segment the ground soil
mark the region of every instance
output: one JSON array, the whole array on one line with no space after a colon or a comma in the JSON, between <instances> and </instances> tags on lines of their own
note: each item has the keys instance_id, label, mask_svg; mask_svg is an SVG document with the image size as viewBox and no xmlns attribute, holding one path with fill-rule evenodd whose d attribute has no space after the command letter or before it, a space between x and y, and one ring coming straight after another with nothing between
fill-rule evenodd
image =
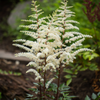
<instances>
[{"instance_id":1,"label":"ground soil","mask_svg":"<svg viewBox=\"0 0 100 100\"><path fill-rule=\"evenodd\" d=\"M0 62L0 69L7 72L12 71L13 73L13 74L9 74L1 73L0 71L0 91L2 94L2 99L0 99L1 100L14 100L15 97L16 99L17 100L24 100L26 98L26 94L29 93L33 93L27 88L36 88L33 84L33 82L35 82L33 74L26 74L26 70L29 68L25 65L29 62L24 61L22 62L18 62L13 60L3 59L1 57ZM73 95L78 96L72 100L84 100L87 94L90 98L93 92L96 93L100 92L100 81L99 83L100 76L100 72L96 72L88 70L85 71L81 72L79 72L76 78L73 78L73 80L70 86L71 88L70 96L71 95ZM14 8L15 4L14 4L10 2L11 0L6 1L8 2L2 1L0 1L0 10L1 8L0 15L0 22L6 23L5 24L7 25L6 21L4 22L3 19L8 17L12 9ZM19 49L12 46L12 37L3 37L1 42L0 43L0 49L10 52L19 52ZM7 30L0 30L0 36L2 37L4 32ZM62 75L62 82L66 82L66 79L63 78L64 75ZM21 73L21 75L14 75L14 73L14 72ZM16 4L18 1L16 0Z\"/></svg>"}]
</instances>

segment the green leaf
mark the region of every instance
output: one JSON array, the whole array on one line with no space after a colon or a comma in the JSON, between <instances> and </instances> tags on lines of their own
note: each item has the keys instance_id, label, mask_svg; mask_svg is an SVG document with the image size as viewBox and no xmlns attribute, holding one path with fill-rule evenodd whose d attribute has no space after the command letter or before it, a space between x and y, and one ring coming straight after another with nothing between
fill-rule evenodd
<instances>
[{"instance_id":1,"label":"green leaf","mask_svg":"<svg viewBox=\"0 0 100 100\"><path fill-rule=\"evenodd\" d=\"M53 99L55 99L55 97L53 96L50 97Z\"/></svg>"},{"instance_id":2,"label":"green leaf","mask_svg":"<svg viewBox=\"0 0 100 100\"><path fill-rule=\"evenodd\" d=\"M64 72L66 72L70 74L73 74L73 71L71 70L66 69Z\"/></svg>"},{"instance_id":3,"label":"green leaf","mask_svg":"<svg viewBox=\"0 0 100 100\"><path fill-rule=\"evenodd\" d=\"M4 73L6 76L8 74L5 70Z\"/></svg>"},{"instance_id":4,"label":"green leaf","mask_svg":"<svg viewBox=\"0 0 100 100\"><path fill-rule=\"evenodd\" d=\"M64 100L72 100L69 98L64 98Z\"/></svg>"},{"instance_id":5,"label":"green leaf","mask_svg":"<svg viewBox=\"0 0 100 100\"><path fill-rule=\"evenodd\" d=\"M69 93L65 94L64 92L63 94L64 98L67 97L68 97Z\"/></svg>"},{"instance_id":6,"label":"green leaf","mask_svg":"<svg viewBox=\"0 0 100 100\"><path fill-rule=\"evenodd\" d=\"M85 100L91 100L88 95L87 97L86 95Z\"/></svg>"},{"instance_id":7,"label":"green leaf","mask_svg":"<svg viewBox=\"0 0 100 100\"><path fill-rule=\"evenodd\" d=\"M78 71L75 71L74 74L77 75L78 73Z\"/></svg>"},{"instance_id":8,"label":"green leaf","mask_svg":"<svg viewBox=\"0 0 100 100\"><path fill-rule=\"evenodd\" d=\"M77 67L77 70L81 70L79 69L83 66L81 65Z\"/></svg>"},{"instance_id":9,"label":"green leaf","mask_svg":"<svg viewBox=\"0 0 100 100\"><path fill-rule=\"evenodd\" d=\"M13 74L13 72L11 71L9 71L9 74Z\"/></svg>"},{"instance_id":10,"label":"green leaf","mask_svg":"<svg viewBox=\"0 0 100 100\"><path fill-rule=\"evenodd\" d=\"M47 89L50 91L58 92L57 91L57 84L53 83L51 83L50 86L51 87Z\"/></svg>"},{"instance_id":11,"label":"green leaf","mask_svg":"<svg viewBox=\"0 0 100 100\"><path fill-rule=\"evenodd\" d=\"M29 94L27 94L27 97L33 97L33 95Z\"/></svg>"},{"instance_id":12,"label":"green leaf","mask_svg":"<svg viewBox=\"0 0 100 100\"><path fill-rule=\"evenodd\" d=\"M88 45L84 45L85 48L87 48L91 47L89 44Z\"/></svg>"},{"instance_id":13,"label":"green leaf","mask_svg":"<svg viewBox=\"0 0 100 100\"><path fill-rule=\"evenodd\" d=\"M62 91L65 85L64 84L60 84L59 90Z\"/></svg>"},{"instance_id":14,"label":"green leaf","mask_svg":"<svg viewBox=\"0 0 100 100\"><path fill-rule=\"evenodd\" d=\"M38 86L38 83L33 83L33 84Z\"/></svg>"},{"instance_id":15,"label":"green leaf","mask_svg":"<svg viewBox=\"0 0 100 100\"><path fill-rule=\"evenodd\" d=\"M54 99L56 98L52 95L46 94L49 98Z\"/></svg>"},{"instance_id":16,"label":"green leaf","mask_svg":"<svg viewBox=\"0 0 100 100\"><path fill-rule=\"evenodd\" d=\"M20 76L22 74L18 72L16 74Z\"/></svg>"},{"instance_id":17,"label":"green leaf","mask_svg":"<svg viewBox=\"0 0 100 100\"><path fill-rule=\"evenodd\" d=\"M91 57L91 55L85 55L84 53L83 57L85 60Z\"/></svg>"},{"instance_id":18,"label":"green leaf","mask_svg":"<svg viewBox=\"0 0 100 100\"><path fill-rule=\"evenodd\" d=\"M72 82L72 78L68 79L66 84L67 86Z\"/></svg>"},{"instance_id":19,"label":"green leaf","mask_svg":"<svg viewBox=\"0 0 100 100\"><path fill-rule=\"evenodd\" d=\"M52 39L48 40L48 42L54 42L55 40L56 39Z\"/></svg>"},{"instance_id":20,"label":"green leaf","mask_svg":"<svg viewBox=\"0 0 100 100\"><path fill-rule=\"evenodd\" d=\"M58 78L58 76L56 75L53 76L56 78Z\"/></svg>"},{"instance_id":21,"label":"green leaf","mask_svg":"<svg viewBox=\"0 0 100 100\"><path fill-rule=\"evenodd\" d=\"M57 100L63 100L63 97L61 97Z\"/></svg>"},{"instance_id":22,"label":"green leaf","mask_svg":"<svg viewBox=\"0 0 100 100\"><path fill-rule=\"evenodd\" d=\"M97 95L98 95L99 97L100 93L99 91Z\"/></svg>"},{"instance_id":23,"label":"green leaf","mask_svg":"<svg viewBox=\"0 0 100 100\"><path fill-rule=\"evenodd\" d=\"M89 60L95 59L94 58L94 56L92 54L90 57L89 55Z\"/></svg>"},{"instance_id":24,"label":"green leaf","mask_svg":"<svg viewBox=\"0 0 100 100\"><path fill-rule=\"evenodd\" d=\"M71 78L73 76L69 75L66 75L65 78Z\"/></svg>"},{"instance_id":25,"label":"green leaf","mask_svg":"<svg viewBox=\"0 0 100 100\"><path fill-rule=\"evenodd\" d=\"M93 71L98 69L96 64L92 63L94 64L91 63L90 67L89 65L89 69Z\"/></svg>"},{"instance_id":26,"label":"green leaf","mask_svg":"<svg viewBox=\"0 0 100 100\"><path fill-rule=\"evenodd\" d=\"M71 88L69 87L65 87L61 90L63 91L67 91Z\"/></svg>"},{"instance_id":27,"label":"green leaf","mask_svg":"<svg viewBox=\"0 0 100 100\"><path fill-rule=\"evenodd\" d=\"M96 98L97 97L95 93L92 93L92 99L94 99L95 100Z\"/></svg>"},{"instance_id":28,"label":"green leaf","mask_svg":"<svg viewBox=\"0 0 100 100\"><path fill-rule=\"evenodd\" d=\"M79 70L81 71L85 71L87 68L88 67L84 68L84 67Z\"/></svg>"}]
</instances>

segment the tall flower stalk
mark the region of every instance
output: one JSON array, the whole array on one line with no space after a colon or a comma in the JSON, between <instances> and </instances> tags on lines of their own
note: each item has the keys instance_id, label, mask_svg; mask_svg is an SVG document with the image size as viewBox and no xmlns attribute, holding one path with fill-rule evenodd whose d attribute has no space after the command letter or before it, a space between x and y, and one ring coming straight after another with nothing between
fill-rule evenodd
<instances>
[{"instance_id":1,"label":"tall flower stalk","mask_svg":"<svg viewBox=\"0 0 100 100\"><path fill-rule=\"evenodd\" d=\"M20 42L23 44L13 44L13 45L24 49L26 52L17 53L16 56L16 57L23 56L28 58L31 60L27 65L27 66L31 66L30 65L34 67L34 69L30 69L26 72L32 72L34 73L36 77L35 80L37 80L39 85L40 85L39 91L40 95L40 100L45 99L45 100L49 100L47 95L49 87L53 80L58 80L57 83L56 94L54 98L56 100L60 99L59 98L60 91L59 89L60 85L61 73L63 73L63 68L67 68L66 67L69 63L73 63L73 59L74 60L76 55L80 52L87 51L91 51L90 49L86 48L81 48L82 43L85 39L85 37L87 37L91 38L91 36L89 35L83 35L83 34L79 32L75 32L80 29L78 27L73 25L72 23L74 23L75 24L79 22L73 20L69 20L70 17L74 16L74 12L73 12L69 10L71 7L67 7L67 1L61 2L62 3L61 7L52 14L52 17L51 15L47 17L40 18L41 13L42 15L42 10L38 10L38 5L36 5L36 1L32 0L33 6L32 4L33 8L32 7L33 14L29 16L31 18L28 20L24 20L22 21L31 22L31 24L29 25L21 25L21 27L24 27L29 29L29 31L20 31L26 34L24 35L28 35L33 38L33 41L29 40L22 39L14 40L14 42ZM55 75L51 75L54 76L50 79L47 79L47 75L49 70L50 72L48 73L54 73L58 72L57 77L56 79ZM42 82L43 86L41 84Z\"/></svg>"}]
</instances>

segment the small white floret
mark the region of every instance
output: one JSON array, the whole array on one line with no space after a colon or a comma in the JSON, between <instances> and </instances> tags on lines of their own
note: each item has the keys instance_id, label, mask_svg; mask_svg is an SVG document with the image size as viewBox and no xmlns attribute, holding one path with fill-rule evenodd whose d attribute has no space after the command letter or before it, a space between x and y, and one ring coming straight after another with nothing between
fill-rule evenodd
<instances>
[{"instance_id":1,"label":"small white floret","mask_svg":"<svg viewBox=\"0 0 100 100\"><path fill-rule=\"evenodd\" d=\"M47 82L46 87L47 89L51 83L55 78L52 78L51 80Z\"/></svg>"}]
</instances>

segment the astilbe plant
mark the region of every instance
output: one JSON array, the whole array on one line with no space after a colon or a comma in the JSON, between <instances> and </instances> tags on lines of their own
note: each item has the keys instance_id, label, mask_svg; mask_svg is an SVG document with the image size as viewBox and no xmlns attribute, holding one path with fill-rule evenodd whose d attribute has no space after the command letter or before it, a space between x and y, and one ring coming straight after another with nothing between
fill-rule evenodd
<instances>
[{"instance_id":1,"label":"astilbe plant","mask_svg":"<svg viewBox=\"0 0 100 100\"><path fill-rule=\"evenodd\" d=\"M69 20L67 19L73 16L74 16L74 12L73 12L68 9L72 7L67 7L67 1L61 2L62 6L51 15L47 17L40 18L39 16L42 14L42 10L38 10L38 5L36 5L36 1L33 0L32 2L33 9L32 7L33 14L29 16L31 18L28 20L24 20L22 21L31 22L31 24L29 25L21 25L21 27L24 27L30 29L27 31L20 31L26 34L24 35L28 35L33 38L33 41L29 40L22 39L14 40L14 42L20 42L23 44L12 44L15 46L22 48L26 50L26 52L17 53L16 56L17 57L23 56L28 58L31 60L27 65L27 66L31 66L35 67L30 69L25 73L33 72L34 73L36 77L35 80L37 80L37 84L39 85L39 95L38 99L42 100L58 100L60 97L61 89L60 85L61 73L63 73L63 68L67 68L67 66L69 63L73 63L73 59L74 60L76 55L80 52L87 51L91 51L90 49L86 48L81 48L82 43L85 39L85 37L87 37L91 38L91 36L87 35L83 35L82 33L78 32L75 31L80 29L79 28L70 23L74 23L75 24L79 22L73 20ZM52 96L48 98L48 94L50 96L49 90L50 84L52 87L52 81L55 80L57 84L52 88L56 88L57 89L53 91L54 94L50 93L54 96L52 97L54 98L50 99ZM51 73L56 73L56 78L54 74L53 74L51 79L47 79L47 75ZM65 98L64 100L66 100L66 98L67 97L62 97ZM61 95L65 96L64 94Z\"/></svg>"}]
</instances>

